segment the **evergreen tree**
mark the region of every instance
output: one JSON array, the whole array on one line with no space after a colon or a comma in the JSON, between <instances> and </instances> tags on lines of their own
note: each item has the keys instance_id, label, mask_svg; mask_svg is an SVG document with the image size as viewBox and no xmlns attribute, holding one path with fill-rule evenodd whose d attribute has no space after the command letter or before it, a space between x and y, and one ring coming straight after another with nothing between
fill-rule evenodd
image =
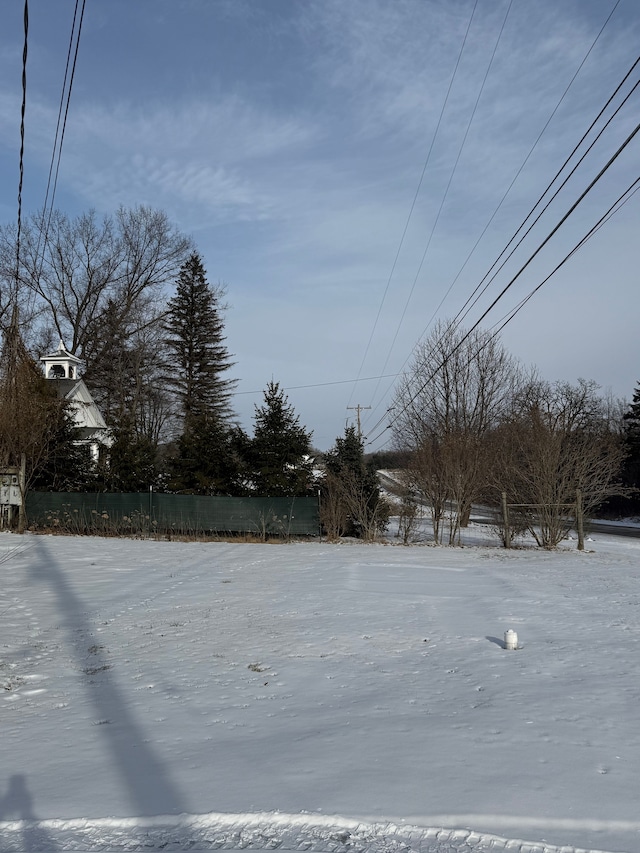
<instances>
[{"instance_id":1,"label":"evergreen tree","mask_svg":"<svg viewBox=\"0 0 640 853\"><path fill-rule=\"evenodd\" d=\"M181 429L175 453L169 464L169 488L174 491L201 494L232 494L237 492L238 469L237 454L233 448L235 429L231 424L232 414L230 401L236 381L225 378L225 374L233 365L226 347L220 300L223 295L222 288L212 288L208 283L199 254L193 253L180 270L175 297L170 300L165 327L171 362L167 364L166 383L177 399Z\"/></svg>"},{"instance_id":2,"label":"evergreen tree","mask_svg":"<svg viewBox=\"0 0 640 853\"><path fill-rule=\"evenodd\" d=\"M78 442L78 430L65 402L61 400L61 406L51 411L51 419L49 423L52 435L48 451L33 470L29 486L31 490L60 492L71 491L93 491L96 487L96 466L89 447L85 444ZM50 389L45 388L48 394Z\"/></svg>"},{"instance_id":3,"label":"evergreen tree","mask_svg":"<svg viewBox=\"0 0 640 853\"><path fill-rule=\"evenodd\" d=\"M337 437L334 448L327 452L325 456L325 465L327 470L336 475L341 475L348 472L362 480L365 473L364 451L362 439L358 435L354 425L345 427L344 437Z\"/></svg>"},{"instance_id":4,"label":"evergreen tree","mask_svg":"<svg viewBox=\"0 0 640 853\"><path fill-rule=\"evenodd\" d=\"M225 495L240 496L243 492L243 450L248 439L239 427L230 427L215 418L201 417L191 419L189 428L178 438L176 452L169 461L168 491L186 494Z\"/></svg>"},{"instance_id":5,"label":"evergreen tree","mask_svg":"<svg viewBox=\"0 0 640 853\"><path fill-rule=\"evenodd\" d=\"M223 295L222 288L213 288L208 284L201 258L194 252L181 268L175 296L169 301L167 320L165 326L171 361L166 366L166 383L177 397L185 433L190 429L190 420L204 417L228 423L232 416L230 403L235 381L223 377L233 365L226 347L220 300Z\"/></svg>"},{"instance_id":6,"label":"evergreen tree","mask_svg":"<svg viewBox=\"0 0 640 853\"><path fill-rule=\"evenodd\" d=\"M278 383L271 381L264 392L264 405L255 407L254 424L254 435L248 449L249 476L252 482L254 494L269 496L296 496L308 494L312 483L311 434L300 425L299 418Z\"/></svg>"},{"instance_id":7,"label":"evergreen tree","mask_svg":"<svg viewBox=\"0 0 640 853\"><path fill-rule=\"evenodd\" d=\"M640 382L634 392L632 402L629 406L629 410L624 414L623 418L625 426L625 432L627 440L630 446L636 448L640 455Z\"/></svg>"},{"instance_id":8,"label":"evergreen tree","mask_svg":"<svg viewBox=\"0 0 640 853\"><path fill-rule=\"evenodd\" d=\"M375 469L372 464L365 463L363 442L354 426L347 426L343 437L338 437L334 447L325 454L326 475L323 485L322 496L324 523L332 539L341 535L354 535L369 539L375 538L376 534L385 528L389 518L389 508L381 496Z\"/></svg>"},{"instance_id":9,"label":"evergreen tree","mask_svg":"<svg viewBox=\"0 0 640 853\"><path fill-rule=\"evenodd\" d=\"M158 478L158 449L156 444L149 436L138 434L130 422L124 421L110 431L113 441L109 449L107 465L102 466L103 487L108 491L133 493L147 491L150 486L156 486Z\"/></svg>"},{"instance_id":10,"label":"evergreen tree","mask_svg":"<svg viewBox=\"0 0 640 853\"><path fill-rule=\"evenodd\" d=\"M640 490L640 383L639 383L634 392L632 400L628 410L623 417L624 423L624 434L627 453L623 471L623 480L625 485L634 489ZM627 500L627 507L636 511L640 506L640 491Z\"/></svg>"}]
</instances>

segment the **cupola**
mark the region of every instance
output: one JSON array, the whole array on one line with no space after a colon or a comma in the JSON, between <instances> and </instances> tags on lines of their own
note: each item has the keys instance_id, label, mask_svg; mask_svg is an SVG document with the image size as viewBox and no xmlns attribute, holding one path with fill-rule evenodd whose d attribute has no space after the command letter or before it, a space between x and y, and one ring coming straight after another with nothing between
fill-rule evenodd
<instances>
[{"instance_id":1,"label":"cupola","mask_svg":"<svg viewBox=\"0 0 640 853\"><path fill-rule=\"evenodd\" d=\"M44 366L45 377L48 379L75 379L79 378L79 370L83 362L66 349L62 340L60 340L58 350L48 355L42 356L40 359Z\"/></svg>"}]
</instances>

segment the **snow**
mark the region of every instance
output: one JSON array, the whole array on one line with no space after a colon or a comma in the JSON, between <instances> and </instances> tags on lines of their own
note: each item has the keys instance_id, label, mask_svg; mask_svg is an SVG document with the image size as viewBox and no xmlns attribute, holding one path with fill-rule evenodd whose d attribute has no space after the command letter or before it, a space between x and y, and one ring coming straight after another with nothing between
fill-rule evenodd
<instances>
[{"instance_id":1,"label":"snow","mask_svg":"<svg viewBox=\"0 0 640 853\"><path fill-rule=\"evenodd\" d=\"M191 543L0 534L0 717L2 752L0 771L0 850L120 850L276 848L330 851L508 851L640 850L640 724L640 540L597 535L583 554L570 542L553 553L526 547L508 552L490 544L490 532L473 527L463 548L321 543ZM509 627L518 632L519 651L505 651L502 638Z\"/></svg>"}]
</instances>

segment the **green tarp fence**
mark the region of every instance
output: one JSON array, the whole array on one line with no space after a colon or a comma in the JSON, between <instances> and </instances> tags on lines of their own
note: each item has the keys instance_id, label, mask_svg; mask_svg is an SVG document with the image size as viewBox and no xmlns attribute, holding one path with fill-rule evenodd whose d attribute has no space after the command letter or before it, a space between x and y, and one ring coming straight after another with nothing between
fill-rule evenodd
<instances>
[{"instance_id":1,"label":"green tarp fence","mask_svg":"<svg viewBox=\"0 0 640 853\"><path fill-rule=\"evenodd\" d=\"M89 532L130 533L172 533L190 535L240 533L264 536L319 535L319 512L318 499L314 497L250 497L242 498L213 496L177 495L152 492L140 493L70 493L28 492L26 500L27 525L82 533Z\"/></svg>"}]
</instances>

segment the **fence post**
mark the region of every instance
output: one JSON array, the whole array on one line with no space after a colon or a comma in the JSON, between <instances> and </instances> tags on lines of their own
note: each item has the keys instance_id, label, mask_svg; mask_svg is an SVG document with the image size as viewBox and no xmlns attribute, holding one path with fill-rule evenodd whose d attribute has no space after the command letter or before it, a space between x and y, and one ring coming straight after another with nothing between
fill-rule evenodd
<instances>
[{"instance_id":1,"label":"fence post","mask_svg":"<svg viewBox=\"0 0 640 853\"><path fill-rule=\"evenodd\" d=\"M18 510L18 533L23 535L26 524L26 455L23 453L21 457L20 469L18 475L19 490L20 492L20 504Z\"/></svg>"},{"instance_id":2,"label":"fence post","mask_svg":"<svg viewBox=\"0 0 640 853\"><path fill-rule=\"evenodd\" d=\"M576 498L575 515L578 540L577 549L581 551L584 550L584 517L582 493L581 489L576 489Z\"/></svg>"},{"instance_id":3,"label":"fence post","mask_svg":"<svg viewBox=\"0 0 640 853\"><path fill-rule=\"evenodd\" d=\"M511 534L509 522L509 517L506 492L502 492L501 498L502 502L502 511L504 531L504 544L505 548L509 549L511 544Z\"/></svg>"}]
</instances>

